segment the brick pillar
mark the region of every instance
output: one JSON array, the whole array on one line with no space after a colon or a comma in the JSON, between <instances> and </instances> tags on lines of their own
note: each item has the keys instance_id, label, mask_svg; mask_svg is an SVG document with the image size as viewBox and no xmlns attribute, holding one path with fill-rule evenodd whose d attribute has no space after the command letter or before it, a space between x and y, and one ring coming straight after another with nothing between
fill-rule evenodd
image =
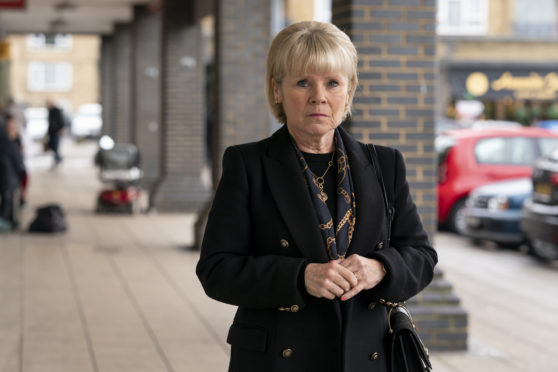
<instances>
[{"instance_id":1,"label":"brick pillar","mask_svg":"<svg viewBox=\"0 0 558 372\"><path fill-rule=\"evenodd\" d=\"M114 36L102 36L101 47L100 70L101 97L100 99L103 109L102 115L103 123L102 134L115 138L116 134L115 117L116 110L114 102L116 98L115 95L115 71L114 52L115 48L114 44Z\"/></svg>"},{"instance_id":2,"label":"brick pillar","mask_svg":"<svg viewBox=\"0 0 558 372\"><path fill-rule=\"evenodd\" d=\"M142 186L151 196L154 190L155 184L161 175L161 103L161 51L162 17L160 11L153 14L149 12L147 7L139 6L134 9L134 21L133 25L135 54L134 58L135 70L134 79L136 88L133 94L135 105L135 113L136 123L132 141L137 145L141 155L141 164L144 174ZM153 198L150 197L150 205Z\"/></svg>"},{"instance_id":3,"label":"brick pillar","mask_svg":"<svg viewBox=\"0 0 558 372\"><path fill-rule=\"evenodd\" d=\"M216 10L216 41L217 115L213 130L214 145L213 152L213 169L214 181L219 180L222 154L227 146L266 138L271 133L271 121L267 102L265 96L265 64L267 51L271 40L271 0L249 0L241 2L233 0L218 0Z\"/></svg>"},{"instance_id":4,"label":"brick pillar","mask_svg":"<svg viewBox=\"0 0 558 372\"><path fill-rule=\"evenodd\" d=\"M162 176L154 197L154 204L157 209L167 211L198 211L206 202L209 196L209 186L202 181L202 172L205 162L204 67L201 58L201 34L200 25L195 22L193 2L178 0L166 0L163 5L162 66L161 74L163 111L162 130L163 153L162 164Z\"/></svg>"},{"instance_id":5,"label":"brick pillar","mask_svg":"<svg viewBox=\"0 0 558 372\"><path fill-rule=\"evenodd\" d=\"M437 157L434 147L435 111L435 89L438 78L436 59L436 0L333 0L333 22L348 33L355 44L359 54L359 78L360 86L356 94L352 120L348 124L350 130L356 138L368 142L391 146L401 150L406 158L408 180L425 228L432 237L437 227L436 161ZM426 290L410 302L411 307L421 332L428 346L434 349L466 349L467 329L466 313L459 305L459 300L451 292L451 285L443 280L441 271L437 271L435 280Z\"/></svg>"},{"instance_id":6,"label":"brick pillar","mask_svg":"<svg viewBox=\"0 0 558 372\"><path fill-rule=\"evenodd\" d=\"M114 40L115 46L114 50L115 66L115 91L114 95L115 115L115 120L114 124L115 130L115 141L121 143L132 143L132 122L133 118L132 107L133 81L132 79L134 68L132 57L133 53L131 24L117 24L115 27Z\"/></svg>"}]
</instances>

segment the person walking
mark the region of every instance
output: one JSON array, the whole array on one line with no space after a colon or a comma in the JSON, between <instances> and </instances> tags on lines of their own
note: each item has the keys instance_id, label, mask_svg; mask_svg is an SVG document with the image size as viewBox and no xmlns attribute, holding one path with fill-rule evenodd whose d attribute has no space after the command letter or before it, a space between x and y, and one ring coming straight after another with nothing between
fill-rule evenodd
<instances>
[{"instance_id":1,"label":"person walking","mask_svg":"<svg viewBox=\"0 0 558 372\"><path fill-rule=\"evenodd\" d=\"M379 164L395 209L390 237L382 190L365 145L357 141L339 125L349 115L357 83L357 51L347 35L332 24L317 22L299 22L286 27L274 38L267 56L266 95L272 112L283 126L270 137L257 142L228 147L224 153L222 174L208 218L196 272L207 295L219 301L239 306L226 340L231 344L229 372L258 371L387 372L389 368L385 340L389 328L385 303L403 301L415 295L431 282L438 255L429 242L410 194L403 157L398 150L376 145Z\"/></svg>"},{"instance_id":2,"label":"person walking","mask_svg":"<svg viewBox=\"0 0 558 372\"><path fill-rule=\"evenodd\" d=\"M62 110L55 105L53 101L49 99L46 104L48 109L48 149L52 150L54 155L54 168L63 160L59 152L60 141L62 137L64 128L65 122Z\"/></svg>"}]
</instances>

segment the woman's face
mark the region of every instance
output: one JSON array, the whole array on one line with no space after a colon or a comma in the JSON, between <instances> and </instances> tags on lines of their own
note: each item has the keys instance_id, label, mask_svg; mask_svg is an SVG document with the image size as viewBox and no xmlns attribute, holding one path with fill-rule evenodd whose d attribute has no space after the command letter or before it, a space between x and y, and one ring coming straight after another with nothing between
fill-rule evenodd
<instances>
[{"instance_id":1,"label":"woman's face","mask_svg":"<svg viewBox=\"0 0 558 372\"><path fill-rule=\"evenodd\" d=\"M344 117L348 103L349 95L348 79L345 73L339 72L329 72L300 75L288 74L279 85L273 83L275 98L282 106L287 118L288 127L294 137L301 136L306 137L310 136L318 138L333 130L340 124Z\"/></svg>"}]
</instances>

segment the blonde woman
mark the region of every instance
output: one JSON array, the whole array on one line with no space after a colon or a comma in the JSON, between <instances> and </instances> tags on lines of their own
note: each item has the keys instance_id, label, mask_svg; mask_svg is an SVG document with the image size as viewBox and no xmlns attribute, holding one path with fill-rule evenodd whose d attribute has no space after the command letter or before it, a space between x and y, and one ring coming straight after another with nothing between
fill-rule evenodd
<instances>
[{"instance_id":1,"label":"blonde woman","mask_svg":"<svg viewBox=\"0 0 558 372\"><path fill-rule=\"evenodd\" d=\"M239 306L227 339L231 346L230 372L311 371L344 371L351 372L388 371L384 341L387 330L387 313L379 301L402 301L418 293L431 281L438 256L429 243L409 192L402 155L396 150L377 146L378 157L395 210L391 232L391 244L387 247L388 231L382 191L365 146L358 142L339 126L349 114L357 83L357 53L348 36L333 25L319 22L301 22L286 27L273 40L267 58L267 96L271 110L283 126L270 137L258 142L229 147L223 156L223 171L206 227L197 274L207 294L216 300Z\"/></svg>"}]
</instances>

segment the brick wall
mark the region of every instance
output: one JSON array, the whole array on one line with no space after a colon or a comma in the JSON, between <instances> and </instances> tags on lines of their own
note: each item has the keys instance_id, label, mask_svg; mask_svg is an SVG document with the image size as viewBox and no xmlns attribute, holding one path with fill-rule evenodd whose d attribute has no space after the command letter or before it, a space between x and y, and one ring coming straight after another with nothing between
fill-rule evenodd
<instances>
[{"instance_id":1,"label":"brick wall","mask_svg":"<svg viewBox=\"0 0 558 372\"><path fill-rule=\"evenodd\" d=\"M204 184L202 174L205 164L204 67L201 58L201 34L200 25L195 22L193 2L186 2L179 0L166 0L163 7L162 64L162 131L162 175L154 197L154 205L158 210L171 211L197 211L204 205L209 196L209 185Z\"/></svg>"},{"instance_id":2,"label":"brick wall","mask_svg":"<svg viewBox=\"0 0 558 372\"><path fill-rule=\"evenodd\" d=\"M432 237L437 228L436 157L434 145L436 99L435 93L438 76L435 42L436 0L333 0L333 22L348 33L356 46L359 54L359 77L360 85L355 96L353 116L347 125L355 137L365 142L372 142L401 149L407 165L407 178L425 228ZM444 279L441 270L437 269L434 280L425 290L409 301L409 306L419 330L428 347L439 350L460 350L467 348L467 313L460 305L459 299L453 292L451 284Z\"/></svg>"},{"instance_id":3,"label":"brick wall","mask_svg":"<svg viewBox=\"0 0 558 372\"><path fill-rule=\"evenodd\" d=\"M135 105L136 126L133 135L133 141L138 147L141 154L141 163L144 174L142 185L151 194L156 182L161 175L161 109L162 101L160 97L161 93L161 54L162 16L160 12L152 14L144 6L139 6L134 9L134 20L133 24L135 49L136 53L134 57L135 69L134 79L136 88L133 94Z\"/></svg>"},{"instance_id":4,"label":"brick wall","mask_svg":"<svg viewBox=\"0 0 558 372\"><path fill-rule=\"evenodd\" d=\"M121 143L130 143L132 139L132 130L131 126L133 121L132 106L132 99L133 85L132 76L134 64L132 59L133 51L131 24L119 24L115 26L114 43L115 92L113 96L116 110L115 118L115 141Z\"/></svg>"},{"instance_id":5,"label":"brick wall","mask_svg":"<svg viewBox=\"0 0 558 372\"><path fill-rule=\"evenodd\" d=\"M100 102L103 108L102 116L103 122L103 126L102 130L103 134L108 135L114 138L116 134L115 118L116 110L114 102L115 98L114 57L114 35L103 36L101 42L100 85L101 83Z\"/></svg>"},{"instance_id":6,"label":"brick wall","mask_svg":"<svg viewBox=\"0 0 558 372\"><path fill-rule=\"evenodd\" d=\"M221 159L225 148L231 145L258 140L269 136L271 129L270 115L265 95L265 63L267 51L271 40L271 0L249 0L241 2L233 0L219 0L216 8L217 16L216 24L217 28L216 66L217 70L217 118L213 127L214 131L213 172L215 180L220 177Z\"/></svg>"},{"instance_id":7,"label":"brick wall","mask_svg":"<svg viewBox=\"0 0 558 372\"><path fill-rule=\"evenodd\" d=\"M356 46L359 54L359 76L360 86L355 97L353 117L349 124L350 131L360 140L395 147L402 151L406 159L408 180L416 203L427 231L432 235L436 230L437 219L436 188L436 158L434 146L435 89L437 76L435 22L436 10L435 1L417 0L335 0L333 8L333 21L347 32Z\"/></svg>"}]
</instances>

